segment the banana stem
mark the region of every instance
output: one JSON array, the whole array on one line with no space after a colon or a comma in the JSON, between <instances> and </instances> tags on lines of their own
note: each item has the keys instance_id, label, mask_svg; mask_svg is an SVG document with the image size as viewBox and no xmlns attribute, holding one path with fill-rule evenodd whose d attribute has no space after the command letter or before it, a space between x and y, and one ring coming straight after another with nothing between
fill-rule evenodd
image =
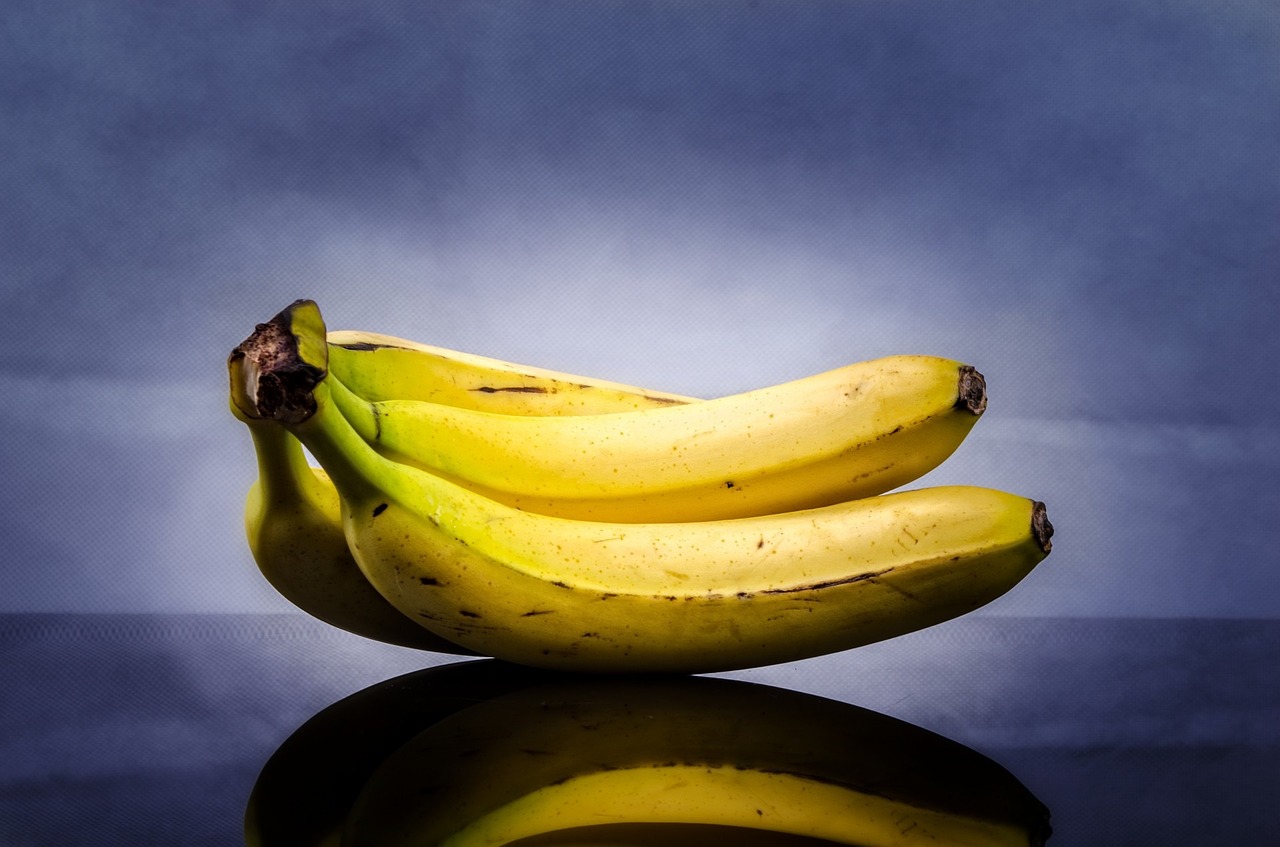
<instances>
[{"instance_id":1,"label":"banana stem","mask_svg":"<svg viewBox=\"0 0 1280 847\"><path fill-rule=\"evenodd\" d=\"M320 463L344 499L359 501L378 494L395 475L387 473L387 463L360 436L333 401L331 391L336 381L328 377L325 324L314 301L299 300L264 324L259 324L253 333L233 350L227 362L231 377L233 411L249 425L255 437L264 476L277 480L283 493L291 492L286 486L304 482L303 471L311 474L301 447L305 446Z\"/></svg>"},{"instance_id":2,"label":"banana stem","mask_svg":"<svg viewBox=\"0 0 1280 847\"><path fill-rule=\"evenodd\" d=\"M247 422L253 441L257 462L261 491L265 502L273 504L289 504L309 498L315 483L314 473L300 442L278 423L264 422Z\"/></svg>"},{"instance_id":3,"label":"banana stem","mask_svg":"<svg viewBox=\"0 0 1280 847\"><path fill-rule=\"evenodd\" d=\"M372 403L357 395L349 389L333 374L329 373L325 380L334 403L345 419L359 434L363 439L371 443L377 442L380 438L381 428L376 408Z\"/></svg>"},{"instance_id":4,"label":"banana stem","mask_svg":"<svg viewBox=\"0 0 1280 847\"><path fill-rule=\"evenodd\" d=\"M362 437L333 401L330 380L326 378L310 389L315 405L315 412L301 422L288 424L289 430L310 450L333 481L345 501L356 503L395 494L394 489L398 475L390 470L391 461L378 454Z\"/></svg>"}]
</instances>

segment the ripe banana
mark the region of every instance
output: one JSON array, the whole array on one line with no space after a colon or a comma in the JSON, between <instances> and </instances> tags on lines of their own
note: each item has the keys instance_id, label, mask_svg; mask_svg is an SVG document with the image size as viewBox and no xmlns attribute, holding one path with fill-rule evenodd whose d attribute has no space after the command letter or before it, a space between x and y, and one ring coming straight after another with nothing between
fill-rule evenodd
<instances>
[{"instance_id":1,"label":"ripe banana","mask_svg":"<svg viewBox=\"0 0 1280 847\"><path fill-rule=\"evenodd\" d=\"M592 843L610 843L646 824L651 835L697 826L710 835L770 832L840 844L877 845L949 844L985 846L1042 844L1050 831L1048 810L1007 769L967 747L902 721L838 701L753 683L709 678L560 678L518 687L429 722L366 777L348 813L341 842L349 847L407 845L553 844L593 834Z\"/></svg>"},{"instance_id":2,"label":"ripe banana","mask_svg":"<svg viewBox=\"0 0 1280 847\"><path fill-rule=\"evenodd\" d=\"M278 424L253 419L245 410L253 406L248 398L235 402L235 390L246 382L239 370L250 363L235 354L229 363L232 373L232 413L249 427L260 474L246 497L244 518L250 550L263 575L279 593L300 609L327 623L357 635L403 647L467 655L474 654L435 635L405 617L372 588L358 568L343 535L338 494L323 469L309 466L300 443ZM674 395L514 365L373 334L345 331L330 334L329 355L341 349L334 362L342 362L345 374L373 396L423 396L481 411L549 415L628 410L646 406L660 407L685 400ZM313 306L287 309L289 321L307 322L319 320Z\"/></svg>"},{"instance_id":3,"label":"ripe banana","mask_svg":"<svg viewBox=\"0 0 1280 847\"><path fill-rule=\"evenodd\" d=\"M461 408L516 415L582 415L637 410L695 402L695 398L610 381L534 367L456 351L373 332L338 330L328 333L329 368L355 393L368 400L420 400Z\"/></svg>"},{"instance_id":4,"label":"ripe banana","mask_svg":"<svg viewBox=\"0 0 1280 847\"><path fill-rule=\"evenodd\" d=\"M515 509L416 468L385 458L368 445L335 406L318 346L291 333L313 327L265 324L232 353L248 361L232 394L251 404L251 417L277 420L301 440L331 476L341 496L346 539L361 570L379 592L411 619L459 646L516 663L584 671L719 671L791 661L859 646L932 625L972 610L1005 593L1049 553L1052 530L1042 503L990 489L954 486L903 492L794 512L720 521L627 524L565 519Z\"/></svg>"},{"instance_id":5,"label":"ripe banana","mask_svg":"<svg viewBox=\"0 0 1280 847\"><path fill-rule=\"evenodd\" d=\"M328 388L341 411L365 439L390 458L425 469L515 508L563 517L631 523L724 519L808 508L879 494L920 478L954 452L985 408L984 380L973 368L948 359L925 356L894 356L847 366L779 385L697 403L628 413L550 418L493 414L414 400L365 401L331 376Z\"/></svg>"},{"instance_id":6,"label":"ripe banana","mask_svg":"<svg viewBox=\"0 0 1280 847\"><path fill-rule=\"evenodd\" d=\"M244 519L249 548L264 577L282 596L311 615L331 625L368 638L400 646L446 653L473 655L471 650L461 648L416 624L393 607L366 580L351 555L342 530L339 496L323 469L310 467L300 443L275 422L253 420L241 414L233 403L232 411L250 428L260 475L246 496Z\"/></svg>"}]
</instances>

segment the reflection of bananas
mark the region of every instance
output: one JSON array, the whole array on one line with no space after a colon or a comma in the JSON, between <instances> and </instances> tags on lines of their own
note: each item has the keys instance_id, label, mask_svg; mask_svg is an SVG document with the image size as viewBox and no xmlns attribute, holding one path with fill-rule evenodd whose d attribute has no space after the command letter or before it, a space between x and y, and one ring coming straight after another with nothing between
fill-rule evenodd
<instances>
[{"instance_id":1,"label":"reflection of bananas","mask_svg":"<svg viewBox=\"0 0 1280 847\"><path fill-rule=\"evenodd\" d=\"M548 673L488 660L453 663L425 669L387 680L343 698L307 720L267 759L252 789L246 813L246 830L249 847L335 845L348 812L369 777L388 756L428 726L460 710L527 685L547 682Z\"/></svg>"},{"instance_id":2,"label":"reflection of bananas","mask_svg":"<svg viewBox=\"0 0 1280 847\"><path fill-rule=\"evenodd\" d=\"M338 493L324 470L310 466L299 442L278 424L251 419L232 402L232 413L248 426L255 446L259 477L245 499L245 526L250 550L263 575L278 592L297 607L328 624L371 639L407 647L444 653L473 654L404 617L361 575L343 534ZM522 366L370 333L340 331L328 334L331 365L342 377L370 397L428 399L478 412L549 416L628 411L692 402L691 398L573 375ZM234 382L243 381L244 358L230 362ZM294 310L292 320L305 322L312 313Z\"/></svg>"},{"instance_id":3,"label":"reflection of bananas","mask_svg":"<svg viewBox=\"0 0 1280 847\"><path fill-rule=\"evenodd\" d=\"M439 845L486 844L570 844L681 843L677 836L753 836L744 843L1029 845L1041 843L1048 833L1048 812L1010 773L973 750L901 721L837 701L751 683L709 678L572 678L482 661L432 669L392 680L341 701L306 723L272 756L254 788L248 816L249 844Z\"/></svg>"}]
</instances>

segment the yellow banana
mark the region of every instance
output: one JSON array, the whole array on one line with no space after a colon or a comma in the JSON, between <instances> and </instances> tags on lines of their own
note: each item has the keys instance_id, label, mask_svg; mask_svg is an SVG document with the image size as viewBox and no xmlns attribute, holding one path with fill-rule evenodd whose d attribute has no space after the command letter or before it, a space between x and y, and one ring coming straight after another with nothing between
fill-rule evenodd
<instances>
[{"instance_id":1,"label":"yellow banana","mask_svg":"<svg viewBox=\"0 0 1280 847\"><path fill-rule=\"evenodd\" d=\"M695 402L695 398L589 377L503 361L372 332L337 330L328 333L329 368L357 395L373 401L409 399L504 414L561 416L596 414L645 409Z\"/></svg>"},{"instance_id":2,"label":"yellow banana","mask_svg":"<svg viewBox=\"0 0 1280 847\"><path fill-rule=\"evenodd\" d=\"M339 496L323 469L310 467L300 443L277 423L255 420L236 414L250 428L260 473L247 494L244 515L248 547L265 578L280 594L302 610L331 625L374 640L417 649L469 655L474 654L410 621L383 598L362 575L350 552L342 530Z\"/></svg>"},{"instance_id":3,"label":"yellow banana","mask_svg":"<svg viewBox=\"0 0 1280 847\"><path fill-rule=\"evenodd\" d=\"M367 444L334 405L322 364L303 358L314 348L260 328L236 350L254 364L240 370L247 382L232 393L253 401L253 416L279 421L304 443L332 478L341 496L347 541L361 570L378 591L406 615L446 639L480 653L523 664L587 671L715 671L785 662L843 650L933 625L981 606L1011 589L1049 552L1051 532L1043 504L1002 492L962 485L909 491L805 510L732 520L629 524L565 519L514 509L421 470L383 457Z\"/></svg>"},{"instance_id":4,"label":"yellow banana","mask_svg":"<svg viewBox=\"0 0 1280 847\"><path fill-rule=\"evenodd\" d=\"M246 398L231 404L232 413L248 426L253 440L259 475L246 496L244 519L250 550L267 581L291 603L326 623L364 637L401 646L446 653L472 654L410 621L378 594L359 571L343 536L338 495L324 470L310 466L299 442L278 424L253 419L246 411L253 403ZM423 396L484 411L547 415L629 410L646 405L657 407L678 402L677 396L514 365L373 334L347 331L330 334L329 352L343 365L345 374L374 395ZM246 382L239 370L250 363L232 354L233 392ZM286 319L305 322L319 318L314 309L290 308Z\"/></svg>"},{"instance_id":5,"label":"yellow banana","mask_svg":"<svg viewBox=\"0 0 1280 847\"><path fill-rule=\"evenodd\" d=\"M645 824L651 837L693 826L719 836L766 832L862 846L940 844L985 846L1041 844L1050 832L1048 810L1006 769L971 749L908 723L845 703L753 683L707 678L556 680L522 686L429 722L368 775L350 808L341 839L344 845L469 845L582 843L612 843Z\"/></svg>"},{"instance_id":6,"label":"yellow banana","mask_svg":"<svg viewBox=\"0 0 1280 847\"><path fill-rule=\"evenodd\" d=\"M442 476L493 499L524 510L564 517L621 522L652 522L723 519L807 508L878 494L913 481L937 466L958 447L986 406L983 379L971 366L931 356L894 356L851 365L779 385L697 403L626 413L551 418L494 414L412 400L365 401L332 377L328 387L344 416L385 455Z\"/></svg>"}]
</instances>

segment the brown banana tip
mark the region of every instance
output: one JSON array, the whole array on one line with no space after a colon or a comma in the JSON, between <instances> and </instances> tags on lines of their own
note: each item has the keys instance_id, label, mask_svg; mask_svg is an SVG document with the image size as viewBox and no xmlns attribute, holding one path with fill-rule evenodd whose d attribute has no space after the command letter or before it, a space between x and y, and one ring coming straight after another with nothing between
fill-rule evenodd
<instances>
[{"instance_id":1,"label":"brown banana tip","mask_svg":"<svg viewBox=\"0 0 1280 847\"><path fill-rule=\"evenodd\" d=\"M237 406L249 416L289 423L300 423L316 411L313 390L325 376L325 370L305 360L299 350L298 339L291 330L291 311L306 301L298 301L265 323L258 324L253 333L231 352L227 362L232 376L232 397Z\"/></svg>"},{"instance_id":2,"label":"brown banana tip","mask_svg":"<svg viewBox=\"0 0 1280 847\"><path fill-rule=\"evenodd\" d=\"M957 408L969 411L976 416L980 415L985 411L987 403L986 383L983 375L970 365L963 365L960 369L958 397L956 403Z\"/></svg>"},{"instance_id":3,"label":"brown banana tip","mask_svg":"<svg viewBox=\"0 0 1280 847\"><path fill-rule=\"evenodd\" d=\"M1054 527L1048 519L1046 505L1042 502L1033 500L1033 506L1031 522L1032 531L1036 541L1044 553L1048 554L1052 548L1051 539L1054 533Z\"/></svg>"}]
</instances>

